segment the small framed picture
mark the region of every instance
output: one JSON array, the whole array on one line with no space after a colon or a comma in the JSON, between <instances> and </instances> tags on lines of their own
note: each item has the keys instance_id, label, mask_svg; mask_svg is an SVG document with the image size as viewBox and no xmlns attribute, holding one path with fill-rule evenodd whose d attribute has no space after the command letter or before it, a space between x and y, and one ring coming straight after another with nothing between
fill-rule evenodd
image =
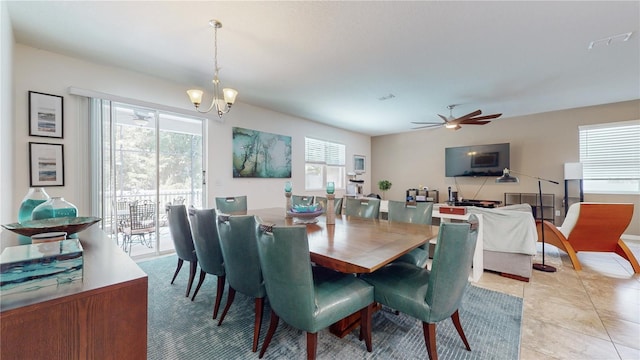
<instances>
[{"instance_id":1,"label":"small framed picture","mask_svg":"<svg viewBox=\"0 0 640 360\"><path fill-rule=\"evenodd\" d=\"M29 91L29 135L33 136L57 138L63 138L63 96L46 94L32 91Z\"/></svg>"},{"instance_id":2,"label":"small framed picture","mask_svg":"<svg viewBox=\"0 0 640 360\"><path fill-rule=\"evenodd\" d=\"M365 166L366 160L365 156L361 155L354 155L354 172L357 174L361 174L366 172L366 168Z\"/></svg>"},{"instance_id":3,"label":"small framed picture","mask_svg":"<svg viewBox=\"0 0 640 360\"><path fill-rule=\"evenodd\" d=\"M57 144L39 143L29 142L30 169L30 187L64 186L64 163L63 144Z\"/></svg>"}]
</instances>

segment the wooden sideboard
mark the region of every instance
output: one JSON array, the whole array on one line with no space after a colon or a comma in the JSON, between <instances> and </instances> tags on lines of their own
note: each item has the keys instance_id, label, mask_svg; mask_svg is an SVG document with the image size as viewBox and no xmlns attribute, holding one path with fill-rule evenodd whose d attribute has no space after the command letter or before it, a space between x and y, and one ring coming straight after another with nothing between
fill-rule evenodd
<instances>
[{"instance_id":1,"label":"wooden sideboard","mask_svg":"<svg viewBox=\"0 0 640 360\"><path fill-rule=\"evenodd\" d=\"M83 281L55 286L49 286L33 291L0 296L0 358L4 360L19 359L147 359L147 297L148 283L147 276L127 255L105 236L97 224L78 235L84 250ZM0 240L1 248L19 244L18 236L3 229Z\"/></svg>"}]
</instances>

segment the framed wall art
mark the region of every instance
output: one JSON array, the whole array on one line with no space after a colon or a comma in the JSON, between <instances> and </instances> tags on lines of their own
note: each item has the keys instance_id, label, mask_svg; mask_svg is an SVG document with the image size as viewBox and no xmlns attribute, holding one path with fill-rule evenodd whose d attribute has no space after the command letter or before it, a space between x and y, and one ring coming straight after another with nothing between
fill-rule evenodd
<instances>
[{"instance_id":1,"label":"framed wall art","mask_svg":"<svg viewBox=\"0 0 640 360\"><path fill-rule=\"evenodd\" d=\"M29 142L30 171L30 187L64 186L64 157L62 144L53 144Z\"/></svg>"},{"instance_id":2,"label":"framed wall art","mask_svg":"<svg viewBox=\"0 0 640 360\"><path fill-rule=\"evenodd\" d=\"M354 155L354 172L357 174L362 174L366 172L366 165L365 167L366 160L365 156L361 155Z\"/></svg>"},{"instance_id":3,"label":"framed wall art","mask_svg":"<svg viewBox=\"0 0 640 360\"><path fill-rule=\"evenodd\" d=\"M233 127L233 178L249 177L256 178L291 178L291 137L287 136L236 127Z\"/></svg>"},{"instance_id":4,"label":"framed wall art","mask_svg":"<svg viewBox=\"0 0 640 360\"><path fill-rule=\"evenodd\" d=\"M61 96L29 91L29 135L33 136L57 138L63 138L63 97Z\"/></svg>"}]
</instances>

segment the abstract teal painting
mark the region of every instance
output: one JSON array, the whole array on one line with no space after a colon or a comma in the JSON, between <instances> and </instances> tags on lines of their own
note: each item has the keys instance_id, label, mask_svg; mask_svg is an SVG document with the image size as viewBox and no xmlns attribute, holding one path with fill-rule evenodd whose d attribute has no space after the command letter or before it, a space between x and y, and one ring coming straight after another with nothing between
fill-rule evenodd
<instances>
[{"instance_id":1,"label":"abstract teal painting","mask_svg":"<svg viewBox=\"0 0 640 360\"><path fill-rule=\"evenodd\" d=\"M232 131L233 135L233 178L249 177L266 178L291 178L291 137L287 136L236 127L233 127Z\"/></svg>"}]
</instances>

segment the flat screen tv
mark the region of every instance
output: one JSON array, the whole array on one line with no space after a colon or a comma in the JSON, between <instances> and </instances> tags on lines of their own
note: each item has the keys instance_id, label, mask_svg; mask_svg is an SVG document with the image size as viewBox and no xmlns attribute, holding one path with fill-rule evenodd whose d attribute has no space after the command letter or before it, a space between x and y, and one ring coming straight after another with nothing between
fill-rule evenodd
<instances>
[{"instance_id":1,"label":"flat screen tv","mask_svg":"<svg viewBox=\"0 0 640 360\"><path fill-rule=\"evenodd\" d=\"M501 176L504 168L510 168L510 143L501 143L499 144L494 144L454 147L445 148L445 177L451 177L476 176Z\"/></svg>"}]
</instances>

